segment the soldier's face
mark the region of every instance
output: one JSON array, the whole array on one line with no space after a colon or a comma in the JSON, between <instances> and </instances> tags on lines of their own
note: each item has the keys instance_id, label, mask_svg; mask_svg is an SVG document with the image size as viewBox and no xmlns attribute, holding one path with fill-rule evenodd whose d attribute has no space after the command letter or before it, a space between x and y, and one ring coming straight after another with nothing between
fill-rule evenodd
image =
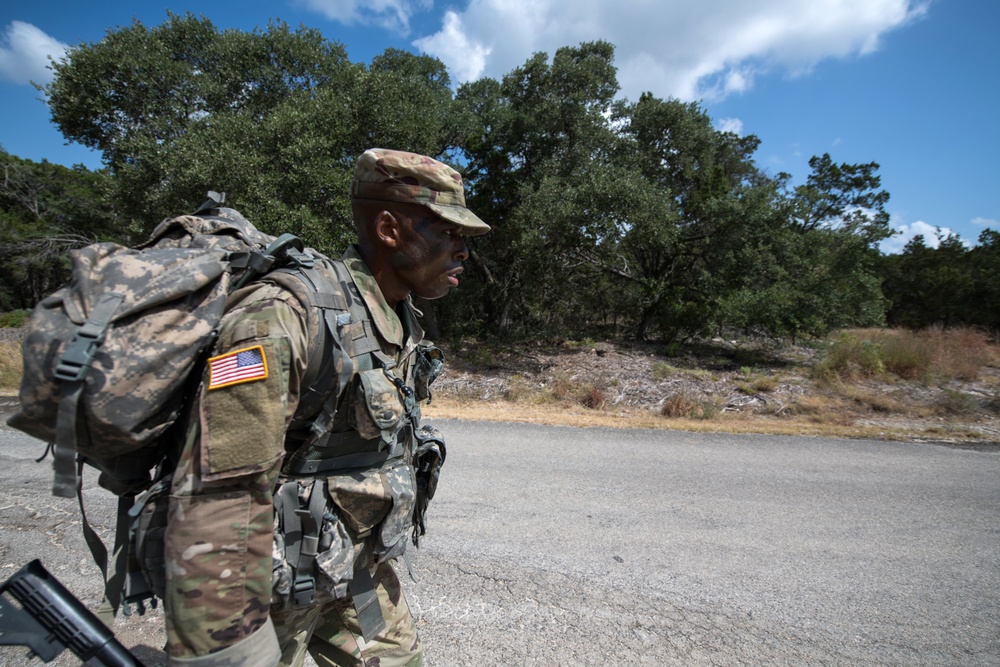
<instances>
[{"instance_id":1,"label":"soldier's face","mask_svg":"<svg viewBox=\"0 0 1000 667\"><path fill-rule=\"evenodd\" d=\"M399 281L411 293L426 299L435 299L445 296L451 288L458 286L463 261L468 258L468 249L460 227L437 216L428 210L420 207L395 214L400 224L400 238L402 242L393 256L392 263Z\"/></svg>"}]
</instances>

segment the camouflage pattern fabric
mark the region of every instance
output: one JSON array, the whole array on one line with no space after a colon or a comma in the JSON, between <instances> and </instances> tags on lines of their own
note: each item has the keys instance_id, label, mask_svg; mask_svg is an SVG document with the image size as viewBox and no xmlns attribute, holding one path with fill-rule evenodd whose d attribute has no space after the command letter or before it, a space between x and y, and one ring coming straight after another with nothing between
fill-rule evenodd
<instances>
[{"instance_id":1,"label":"camouflage pattern fabric","mask_svg":"<svg viewBox=\"0 0 1000 667\"><path fill-rule=\"evenodd\" d=\"M211 381L208 369L190 418L188 437L174 480L166 539L167 585L165 605L170 663L212 667L250 642L264 643L259 633L271 633L272 620L285 646L282 654L302 656L308 649L321 664L420 665L422 653L413 623L388 559L403 553L412 516L415 481L409 456L360 475L332 475L325 477L330 513L335 519L328 528L333 548L317 557L317 565L332 586L348 565L376 570L376 585L388 627L377 640L361 646L354 638L357 621L349 596L338 599L343 587L317 595L316 604L302 608L282 604L280 592L290 584L272 533L276 521L272 500L285 452L285 433L296 411L309 346L306 311L300 302L278 285L261 282L232 294L212 358L231 364L220 371L236 373L236 383ZM372 275L353 247L343 258L364 299L384 353L397 361L396 373L410 385L413 355L423 335L409 304L400 307L404 320L385 302ZM263 652L243 664L269 666L277 663ZM239 367L242 351L256 351L248 366ZM338 662L321 657L339 651ZM349 555L342 550L348 544L354 545Z\"/></svg>"},{"instance_id":2,"label":"camouflage pattern fabric","mask_svg":"<svg viewBox=\"0 0 1000 667\"><path fill-rule=\"evenodd\" d=\"M369 149L358 158L351 188L351 198L421 204L441 217L462 227L464 234L468 236L482 235L490 231L490 227L466 207L465 195L461 175L451 167L432 158L413 153L384 149Z\"/></svg>"},{"instance_id":3,"label":"camouflage pattern fabric","mask_svg":"<svg viewBox=\"0 0 1000 667\"><path fill-rule=\"evenodd\" d=\"M297 407L299 379L307 362L300 353L306 346L302 306L274 286L253 286L233 293L214 353L218 355L253 344L261 344L268 367L267 377L207 391L208 369L191 416L188 437L174 477L165 542L166 578L165 612L170 660L185 659L191 664L216 665L213 655L249 639L267 623L271 597L273 503L272 494L284 451L284 428Z\"/></svg>"},{"instance_id":4,"label":"camouflage pattern fabric","mask_svg":"<svg viewBox=\"0 0 1000 667\"><path fill-rule=\"evenodd\" d=\"M114 312L109 329L87 375L82 404L89 436L80 445L80 452L100 463L157 444L157 438L169 427L183 406L183 386L224 311L230 275L226 270L225 253L264 248L269 239L232 209L216 209L213 217L182 216L163 221L145 245L132 249L111 243L100 243L71 251L74 281L40 302L34 311L24 342L25 373L20 396L20 412L12 418L11 424L45 441L55 442L61 386L50 378L58 360L76 328L92 316L104 295L119 294L123 300Z\"/></svg>"},{"instance_id":5,"label":"camouflage pattern fabric","mask_svg":"<svg viewBox=\"0 0 1000 667\"><path fill-rule=\"evenodd\" d=\"M398 577L389 563L384 563L377 568L373 578L386 623L387 630L368 643L363 640L354 607L344 602L333 602L323 605L277 612L272 615L282 651L281 666L301 667L307 651L321 667L345 666L360 667L372 666L385 667L421 667L423 652L409 608L403 595Z\"/></svg>"}]
</instances>

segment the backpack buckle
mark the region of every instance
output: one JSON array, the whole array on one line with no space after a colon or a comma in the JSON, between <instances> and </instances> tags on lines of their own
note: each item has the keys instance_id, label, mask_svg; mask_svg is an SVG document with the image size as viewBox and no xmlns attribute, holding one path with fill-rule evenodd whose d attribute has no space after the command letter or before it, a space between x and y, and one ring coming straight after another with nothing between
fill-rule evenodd
<instances>
[{"instance_id":1,"label":"backpack buckle","mask_svg":"<svg viewBox=\"0 0 1000 667\"><path fill-rule=\"evenodd\" d=\"M103 334L97 338L89 337L81 331L77 333L60 358L53 375L59 380L71 382L83 380L92 362L97 350L103 342Z\"/></svg>"},{"instance_id":2,"label":"backpack buckle","mask_svg":"<svg viewBox=\"0 0 1000 667\"><path fill-rule=\"evenodd\" d=\"M54 372L55 377L60 380L72 382L83 380L92 362L98 348L103 344L106 332L117 309L124 300L124 294L109 292L102 294L87 320L76 332L73 339L61 356Z\"/></svg>"}]
</instances>

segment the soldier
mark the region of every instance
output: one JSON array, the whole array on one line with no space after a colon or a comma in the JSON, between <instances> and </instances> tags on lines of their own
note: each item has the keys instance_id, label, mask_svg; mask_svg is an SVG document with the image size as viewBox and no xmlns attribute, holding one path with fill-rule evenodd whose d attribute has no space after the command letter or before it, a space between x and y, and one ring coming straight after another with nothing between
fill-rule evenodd
<instances>
[{"instance_id":1,"label":"soldier","mask_svg":"<svg viewBox=\"0 0 1000 667\"><path fill-rule=\"evenodd\" d=\"M277 272L233 293L194 405L172 488L166 542L166 616L170 665L302 665L307 650L320 665L421 666L422 648L391 561L404 552L411 530L422 530L422 513L444 455L443 442L433 429L419 426L419 402L440 365L441 354L425 342L410 295L436 300L458 285L468 250L464 237L487 233L490 227L467 209L460 174L436 160L406 152L372 149L359 156L350 192L358 240L338 262L321 263L313 272L314 294L303 294ZM337 328L339 338L329 350L334 389L317 399L308 359L324 327L324 312L328 326Z\"/></svg>"}]
</instances>

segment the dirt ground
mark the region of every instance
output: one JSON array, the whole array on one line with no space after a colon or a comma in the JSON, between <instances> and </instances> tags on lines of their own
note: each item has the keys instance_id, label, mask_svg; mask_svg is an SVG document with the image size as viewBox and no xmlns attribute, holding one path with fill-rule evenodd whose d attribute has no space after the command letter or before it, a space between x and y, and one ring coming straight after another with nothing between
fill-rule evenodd
<instances>
[{"instance_id":1,"label":"dirt ground","mask_svg":"<svg viewBox=\"0 0 1000 667\"><path fill-rule=\"evenodd\" d=\"M939 442L981 447L1000 446L1000 363L987 364L973 381L910 381L885 376L848 382L822 382L814 379L812 369L820 354L813 348L795 345L772 350L764 346L742 346L718 339L702 345L669 351L655 345L631 343L532 343L497 350L477 344L443 346L447 366L435 384L433 401L423 412L428 417L514 421L556 424L857 437Z\"/></svg>"}]
</instances>

